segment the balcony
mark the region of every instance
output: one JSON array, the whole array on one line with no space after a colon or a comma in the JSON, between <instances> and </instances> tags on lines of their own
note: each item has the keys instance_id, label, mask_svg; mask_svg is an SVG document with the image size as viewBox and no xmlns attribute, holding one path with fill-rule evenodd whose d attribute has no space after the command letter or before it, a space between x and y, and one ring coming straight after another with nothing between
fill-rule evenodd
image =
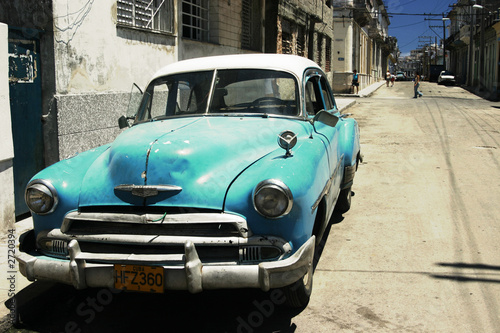
<instances>
[{"instance_id":1,"label":"balcony","mask_svg":"<svg viewBox=\"0 0 500 333\"><path fill-rule=\"evenodd\" d=\"M332 3L335 8L346 8L353 9L353 17L356 22L362 27L366 26L370 21L372 17L371 13L373 5L373 0L334 0Z\"/></svg>"}]
</instances>

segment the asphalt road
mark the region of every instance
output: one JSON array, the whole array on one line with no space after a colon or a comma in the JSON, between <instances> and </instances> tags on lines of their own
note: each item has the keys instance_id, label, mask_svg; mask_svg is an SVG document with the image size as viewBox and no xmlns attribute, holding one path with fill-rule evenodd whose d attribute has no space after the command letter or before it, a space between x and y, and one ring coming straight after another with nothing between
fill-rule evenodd
<instances>
[{"instance_id":1,"label":"asphalt road","mask_svg":"<svg viewBox=\"0 0 500 333\"><path fill-rule=\"evenodd\" d=\"M342 216L335 216L317 254L313 295L307 308L291 311L280 307L281 296L252 290L208 292L195 295L184 293L168 293L161 296L123 293L115 294L106 289L75 291L70 287L39 283L35 283L18 294L18 309L26 332L306 332L500 332L500 157L500 104L483 100L458 87L446 87L424 82L421 89L425 96L412 100L412 82L397 82L394 87L382 87L370 98L358 99L357 104L348 110L359 121L364 162L360 165L353 188L352 209Z\"/></svg>"}]
</instances>

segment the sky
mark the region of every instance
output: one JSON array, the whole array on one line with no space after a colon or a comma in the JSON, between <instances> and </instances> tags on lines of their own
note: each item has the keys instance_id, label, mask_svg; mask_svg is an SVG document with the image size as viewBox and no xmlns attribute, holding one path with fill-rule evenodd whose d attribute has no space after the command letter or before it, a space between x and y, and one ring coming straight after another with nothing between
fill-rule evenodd
<instances>
[{"instance_id":1,"label":"sky","mask_svg":"<svg viewBox=\"0 0 500 333\"><path fill-rule=\"evenodd\" d=\"M451 5L457 2L457 0L383 0L390 18L389 35L397 38L400 51L402 56L409 55L410 51L418 48L430 40L434 43L436 36L438 43L443 37L443 29L442 14L447 15L451 9ZM421 14L436 14L433 16L424 16Z\"/></svg>"}]
</instances>

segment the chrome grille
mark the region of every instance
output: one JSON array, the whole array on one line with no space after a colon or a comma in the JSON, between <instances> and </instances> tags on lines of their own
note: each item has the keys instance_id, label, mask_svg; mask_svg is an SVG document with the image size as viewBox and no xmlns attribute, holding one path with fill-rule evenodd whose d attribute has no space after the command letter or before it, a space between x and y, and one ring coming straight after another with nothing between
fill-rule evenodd
<instances>
[{"instance_id":1,"label":"chrome grille","mask_svg":"<svg viewBox=\"0 0 500 333\"><path fill-rule=\"evenodd\" d=\"M245 218L236 215L220 213L161 214L137 214L73 212L66 215L61 228L61 231L66 234L84 235L101 234L144 235L183 236L216 237L241 237L248 238L250 235Z\"/></svg>"},{"instance_id":2,"label":"chrome grille","mask_svg":"<svg viewBox=\"0 0 500 333\"><path fill-rule=\"evenodd\" d=\"M52 243L52 251L53 253L67 255L68 251L67 244L68 243L62 240L53 240Z\"/></svg>"},{"instance_id":3,"label":"chrome grille","mask_svg":"<svg viewBox=\"0 0 500 333\"><path fill-rule=\"evenodd\" d=\"M261 259L261 247L253 246L249 246L242 248L242 260L245 261L260 261Z\"/></svg>"}]
</instances>

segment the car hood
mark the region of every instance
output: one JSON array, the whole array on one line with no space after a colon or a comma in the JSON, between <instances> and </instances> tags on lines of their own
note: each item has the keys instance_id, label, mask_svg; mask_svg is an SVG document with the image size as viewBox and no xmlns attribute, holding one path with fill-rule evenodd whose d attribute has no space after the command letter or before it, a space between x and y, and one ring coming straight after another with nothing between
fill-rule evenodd
<instances>
[{"instance_id":1,"label":"car hood","mask_svg":"<svg viewBox=\"0 0 500 333\"><path fill-rule=\"evenodd\" d=\"M308 135L308 122L281 118L243 117L201 117L199 118L183 118L158 121L136 125L120 134L110 148L91 165L84 178L80 195L80 206L149 205L222 209L227 189L235 178L247 167L262 157L279 148L277 142L277 135L284 130L293 130L299 138ZM173 186L154 195L138 188L145 185L152 187L159 185ZM133 195L132 186L136 191Z\"/></svg>"}]
</instances>

